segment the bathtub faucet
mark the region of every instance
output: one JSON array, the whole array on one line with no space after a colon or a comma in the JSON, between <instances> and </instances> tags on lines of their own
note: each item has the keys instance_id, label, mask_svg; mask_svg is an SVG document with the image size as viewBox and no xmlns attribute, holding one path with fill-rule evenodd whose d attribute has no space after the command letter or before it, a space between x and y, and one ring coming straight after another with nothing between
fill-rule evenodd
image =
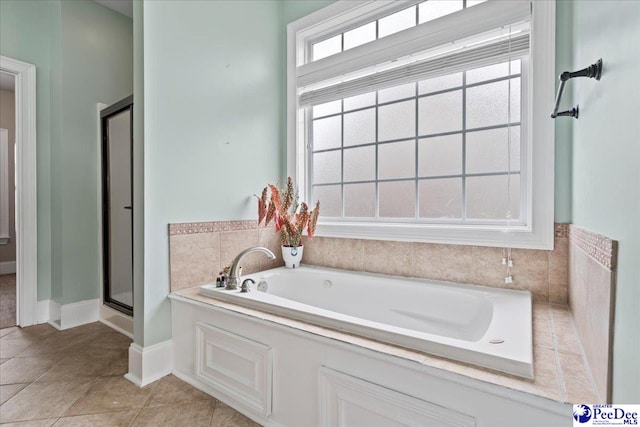
<instances>
[{"instance_id":1,"label":"bathtub faucet","mask_svg":"<svg viewBox=\"0 0 640 427\"><path fill-rule=\"evenodd\" d=\"M241 253L236 256L231 265L229 276L225 290L233 290L237 289L241 281L239 273L239 268L241 260L247 255L254 252L262 252L266 254L271 260L276 258L272 251L266 248L262 247L252 247L242 251Z\"/></svg>"}]
</instances>

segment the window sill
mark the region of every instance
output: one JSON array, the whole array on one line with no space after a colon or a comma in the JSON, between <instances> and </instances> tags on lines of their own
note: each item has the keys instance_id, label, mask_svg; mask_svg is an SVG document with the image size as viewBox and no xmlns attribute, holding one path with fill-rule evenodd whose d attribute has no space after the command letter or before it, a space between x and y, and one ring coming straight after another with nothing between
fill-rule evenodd
<instances>
[{"instance_id":1,"label":"window sill","mask_svg":"<svg viewBox=\"0 0 640 427\"><path fill-rule=\"evenodd\" d=\"M527 249L549 250L553 249L554 236L553 224L547 227L513 226L507 227L503 226L453 225L443 226L439 224L368 223L362 222L358 223L354 222L347 223L323 221L318 223L316 236L325 237L412 242L499 247L507 247Z\"/></svg>"}]
</instances>

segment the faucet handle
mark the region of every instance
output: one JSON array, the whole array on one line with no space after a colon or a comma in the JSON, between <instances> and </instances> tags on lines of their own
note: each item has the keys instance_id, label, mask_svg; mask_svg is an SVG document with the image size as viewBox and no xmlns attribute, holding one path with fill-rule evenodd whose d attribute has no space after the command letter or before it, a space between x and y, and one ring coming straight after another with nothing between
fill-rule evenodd
<instances>
[{"instance_id":1,"label":"faucet handle","mask_svg":"<svg viewBox=\"0 0 640 427\"><path fill-rule=\"evenodd\" d=\"M248 278L244 280L241 285L241 293L246 293L250 291L250 288L249 284L255 284L255 282L253 279L249 278Z\"/></svg>"}]
</instances>

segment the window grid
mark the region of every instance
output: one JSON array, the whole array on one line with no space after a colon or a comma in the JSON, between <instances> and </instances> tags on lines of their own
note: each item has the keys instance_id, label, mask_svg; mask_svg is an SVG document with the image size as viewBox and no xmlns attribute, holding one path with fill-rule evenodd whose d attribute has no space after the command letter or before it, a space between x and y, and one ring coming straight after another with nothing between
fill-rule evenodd
<instances>
[{"instance_id":1,"label":"window grid","mask_svg":"<svg viewBox=\"0 0 640 427\"><path fill-rule=\"evenodd\" d=\"M487 85L495 82L506 81L510 82L509 87L508 105L510 110L511 94L510 84L518 78L523 82L521 73L480 81L467 85L467 72L462 72L462 85L426 93L419 94L419 82L414 82L414 96L379 103L379 91L375 91L375 103L367 106L345 110L344 98L340 102L340 112L314 117L310 107L307 112L312 122L332 117L341 116L340 125L340 131L341 139L339 147L317 150L313 150L313 134L311 130L308 147L310 159L309 164L313 166L313 156L318 153L333 152L340 150L341 157L340 182L325 182L317 184L312 182L311 188L340 185L341 202L341 218L346 218L345 188L344 173L345 168L344 155L345 149L352 149L370 146L374 146L375 154L374 158L375 166L374 180L364 180L348 181L347 185L371 183L375 185L376 202L374 216L361 219L372 220L380 219L380 183L413 181L415 194L414 217L409 219L427 222L435 220L440 221L455 221L465 223L469 222L467 208L467 178L471 177L521 175L523 157L518 171L500 171L480 173L466 173L466 138L468 133L496 129L508 129L521 126L521 121L466 129L466 92L468 88ZM449 135L461 135L462 141L462 167L461 174L421 176L419 172L419 146L420 140ZM456 91L461 91L462 97L462 129L459 130L419 135L419 99ZM460 178L462 182L462 191L461 210L459 218L432 218L420 216L420 198L419 183L423 181L448 178ZM379 174L379 146L404 141L414 141L415 149L414 168L415 172L413 178L402 178L380 179ZM379 107L396 104L414 100L415 122L414 126L415 136L381 141L379 137ZM375 108L375 142L344 146L344 115L365 110ZM483 219L473 218L472 222L483 222ZM522 218L522 208L518 215Z\"/></svg>"}]
</instances>

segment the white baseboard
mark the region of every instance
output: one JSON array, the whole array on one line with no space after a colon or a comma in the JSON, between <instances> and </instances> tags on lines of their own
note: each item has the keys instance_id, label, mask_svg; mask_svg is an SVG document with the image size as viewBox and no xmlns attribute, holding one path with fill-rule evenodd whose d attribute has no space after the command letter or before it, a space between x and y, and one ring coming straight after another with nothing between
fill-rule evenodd
<instances>
[{"instance_id":1,"label":"white baseboard","mask_svg":"<svg viewBox=\"0 0 640 427\"><path fill-rule=\"evenodd\" d=\"M99 317L100 299L93 299L62 305L53 300L42 301L38 302L38 321L47 322L58 329L63 330L90 323L98 321Z\"/></svg>"},{"instance_id":2,"label":"white baseboard","mask_svg":"<svg viewBox=\"0 0 640 427\"><path fill-rule=\"evenodd\" d=\"M44 300L42 301L38 301L37 303L36 324L47 323L50 319L50 310L51 300Z\"/></svg>"},{"instance_id":3,"label":"white baseboard","mask_svg":"<svg viewBox=\"0 0 640 427\"><path fill-rule=\"evenodd\" d=\"M0 275L5 274L15 274L16 272L16 261L7 261L5 262L0 262Z\"/></svg>"},{"instance_id":4,"label":"white baseboard","mask_svg":"<svg viewBox=\"0 0 640 427\"><path fill-rule=\"evenodd\" d=\"M157 344L143 348L133 342L129 349L129 371L124 377L139 387L143 387L171 373L173 369L173 347L172 340L168 340Z\"/></svg>"}]
</instances>

